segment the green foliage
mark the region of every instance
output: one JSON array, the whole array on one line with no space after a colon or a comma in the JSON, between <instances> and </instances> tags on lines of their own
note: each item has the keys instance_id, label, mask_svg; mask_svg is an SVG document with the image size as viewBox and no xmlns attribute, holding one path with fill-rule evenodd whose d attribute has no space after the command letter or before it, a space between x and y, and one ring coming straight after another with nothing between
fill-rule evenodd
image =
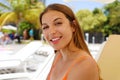
<instances>
[{"instance_id":1,"label":"green foliage","mask_svg":"<svg viewBox=\"0 0 120 80\"><path fill-rule=\"evenodd\" d=\"M101 10L97 8L92 12L88 10L81 10L76 13L77 18L81 26L85 32L102 32L103 30L102 31L103 26L102 26L107 19L105 15L103 14L102 10Z\"/></svg>"},{"instance_id":2,"label":"green foliage","mask_svg":"<svg viewBox=\"0 0 120 80\"><path fill-rule=\"evenodd\" d=\"M106 25L104 28L104 34L105 36L109 36L111 34L120 34L120 25L112 26Z\"/></svg>"},{"instance_id":3,"label":"green foliage","mask_svg":"<svg viewBox=\"0 0 120 80\"><path fill-rule=\"evenodd\" d=\"M76 14L76 16L81 26L85 32L102 32L105 36L109 36L111 34L120 34L120 1L118 0L117 0L113 2L105 5L103 8L104 9L95 8L92 12L88 10L79 10Z\"/></svg>"},{"instance_id":4,"label":"green foliage","mask_svg":"<svg viewBox=\"0 0 120 80\"><path fill-rule=\"evenodd\" d=\"M40 27L39 20L39 16L42 11L41 9L28 9L30 10L26 10L24 13L24 19L29 22L35 25L36 29L39 29Z\"/></svg>"},{"instance_id":5,"label":"green foliage","mask_svg":"<svg viewBox=\"0 0 120 80\"><path fill-rule=\"evenodd\" d=\"M8 9L12 9L11 8L4 4L0 2L0 10L2 8L10 10Z\"/></svg>"},{"instance_id":6,"label":"green foliage","mask_svg":"<svg viewBox=\"0 0 120 80\"><path fill-rule=\"evenodd\" d=\"M14 30L4 29L0 30L4 33L9 33L7 34L12 33L14 32L15 33L17 32Z\"/></svg>"},{"instance_id":7,"label":"green foliage","mask_svg":"<svg viewBox=\"0 0 120 80\"><path fill-rule=\"evenodd\" d=\"M93 10L94 24L94 28L92 30L95 32L103 32L104 23L107 21L107 18L104 14L101 9L96 8Z\"/></svg>"},{"instance_id":8,"label":"green foliage","mask_svg":"<svg viewBox=\"0 0 120 80\"><path fill-rule=\"evenodd\" d=\"M93 17L92 12L91 12L88 10L79 10L76 14L76 16L83 30L87 31L93 28L93 23L92 25L93 19Z\"/></svg>"},{"instance_id":9,"label":"green foliage","mask_svg":"<svg viewBox=\"0 0 120 80\"><path fill-rule=\"evenodd\" d=\"M111 26L118 24L120 24L120 2L116 0L117 1L113 1L115 2L109 4L105 6L105 14L107 12L106 16L110 19L109 20L108 24Z\"/></svg>"},{"instance_id":10,"label":"green foliage","mask_svg":"<svg viewBox=\"0 0 120 80\"><path fill-rule=\"evenodd\" d=\"M20 35L23 35L23 31L26 29L29 30L30 28L34 28L34 25L26 21L22 21L24 22L20 22L18 26L18 31Z\"/></svg>"},{"instance_id":11,"label":"green foliage","mask_svg":"<svg viewBox=\"0 0 120 80\"><path fill-rule=\"evenodd\" d=\"M40 27L40 24L38 24L38 21L40 13L42 12L45 7L45 5L41 2L38 0L6 0L10 3L11 7L10 5L11 9L11 11L16 13L17 15L18 21L17 19L17 24L20 24L18 23L24 20L29 22L35 25L37 28ZM2 13L1 12L3 11L0 10L0 16Z\"/></svg>"},{"instance_id":12,"label":"green foliage","mask_svg":"<svg viewBox=\"0 0 120 80\"><path fill-rule=\"evenodd\" d=\"M42 12L45 7L43 3L37 0L12 0L10 1L13 8L16 13L17 11L18 19L19 19L18 23L24 20L25 20L35 25L37 29L39 26L38 21L40 13Z\"/></svg>"},{"instance_id":13,"label":"green foliage","mask_svg":"<svg viewBox=\"0 0 120 80\"><path fill-rule=\"evenodd\" d=\"M9 12L7 12L2 14L1 13L0 20L0 24L1 24L4 18L8 15L9 15Z\"/></svg>"},{"instance_id":14,"label":"green foliage","mask_svg":"<svg viewBox=\"0 0 120 80\"><path fill-rule=\"evenodd\" d=\"M10 1L12 8L13 6L14 11L18 12L22 12L27 9L29 9L30 1L28 0L12 0Z\"/></svg>"},{"instance_id":15,"label":"green foliage","mask_svg":"<svg viewBox=\"0 0 120 80\"><path fill-rule=\"evenodd\" d=\"M32 9L37 9L35 8L39 9L38 8L42 10L46 9L45 8L45 5L41 2L36 2L35 0L34 4L31 4L30 7Z\"/></svg>"},{"instance_id":16,"label":"green foliage","mask_svg":"<svg viewBox=\"0 0 120 80\"><path fill-rule=\"evenodd\" d=\"M105 9L104 12L106 15L108 19L104 25L105 25L104 30L106 32L104 32L106 36L112 34L120 34L120 1L118 0L117 0L112 3L108 4L103 8Z\"/></svg>"}]
</instances>

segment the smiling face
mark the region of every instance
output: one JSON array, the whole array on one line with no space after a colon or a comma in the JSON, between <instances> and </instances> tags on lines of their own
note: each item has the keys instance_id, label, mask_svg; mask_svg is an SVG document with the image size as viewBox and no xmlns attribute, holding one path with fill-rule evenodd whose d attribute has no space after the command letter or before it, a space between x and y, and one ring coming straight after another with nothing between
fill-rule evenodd
<instances>
[{"instance_id":1,"label":"smiling face","mask_svg":"<svg viewBox=\"0 0 120 80\"><path fill-rule=\"evenodd\" d=\"M70 42L72 41L72 37L74 30L72 26L70 25L70 21L66 18L64 14L58 11L53 10L49 10L49 11L45 13L42 17L42 28L44 36L46 40L55 50L59 50L67 47Z\"/></svg>"}]
</instances>

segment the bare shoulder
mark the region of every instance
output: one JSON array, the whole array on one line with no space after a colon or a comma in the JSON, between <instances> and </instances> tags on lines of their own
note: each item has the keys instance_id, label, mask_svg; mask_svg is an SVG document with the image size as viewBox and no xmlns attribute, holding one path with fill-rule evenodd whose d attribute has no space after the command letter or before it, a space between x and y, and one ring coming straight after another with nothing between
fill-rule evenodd
<instances>
[{"instance_id":1,"label":"bare shoulder","mask_svg":"<svg viewBox=\"0 0 120 80\"><path fill-rule=\"evenodd\" d=\"M97 64L93 58L91 56L85 55L85 57L81 60L78 61L73 67L70 72L68 76L68 80L99 80L99 73Z\"/></svg>"}]
</instances>

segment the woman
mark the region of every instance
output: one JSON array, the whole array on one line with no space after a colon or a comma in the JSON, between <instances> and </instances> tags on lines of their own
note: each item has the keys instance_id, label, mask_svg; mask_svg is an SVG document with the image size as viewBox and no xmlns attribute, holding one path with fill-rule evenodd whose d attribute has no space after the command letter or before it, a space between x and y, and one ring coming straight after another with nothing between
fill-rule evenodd
<instances>
[{"instance_id":1,"label":"woman","mask_svg":"<svg viewBox=\"0 0 120 80\"><path fill-rule=\"evenodd\" d=\"M40 16L40 22L42 26L42 28L43 34L47 42L54 48L56 52L52 67L48 75L47 80L99 80L99 70L96 63L92 57L84 40L83 34L81 29L75 16L72 10L68 7L62 4L51 4L46 8Z\"/></svg>"}]
</instances>

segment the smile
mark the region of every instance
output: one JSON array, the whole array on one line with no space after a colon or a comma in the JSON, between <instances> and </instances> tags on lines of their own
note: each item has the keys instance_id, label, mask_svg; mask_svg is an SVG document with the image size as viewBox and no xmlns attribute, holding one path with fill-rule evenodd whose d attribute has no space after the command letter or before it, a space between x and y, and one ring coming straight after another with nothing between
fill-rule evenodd
<instances>
[{"instance_id":1,"label":"smile","mask_svg":"<svg viewBox=\"0 0 120 80\"><path fill-rule=\"evenodd\" d=\"M61 36L59 37L57 37L50 40L53 44L59 43L57 42L63 37Z\"/></svg>"}]
</instances>

